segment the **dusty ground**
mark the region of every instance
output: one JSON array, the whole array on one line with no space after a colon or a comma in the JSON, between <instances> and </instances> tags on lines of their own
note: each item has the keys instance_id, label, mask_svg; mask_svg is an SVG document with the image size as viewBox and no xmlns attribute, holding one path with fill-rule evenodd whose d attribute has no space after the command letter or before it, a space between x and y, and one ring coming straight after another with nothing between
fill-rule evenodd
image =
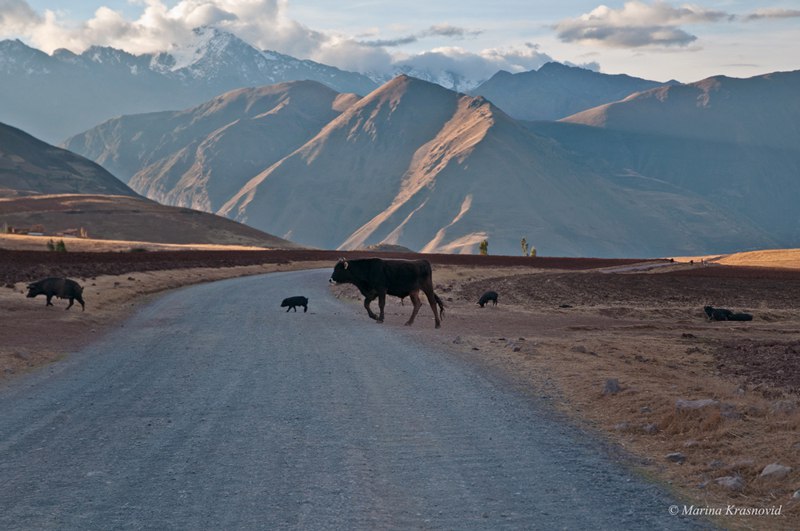
<instances>
[{"instance_id":1,"label":"dusty ground","mask_svg":"<svg viewBox=\"0 0 800 531\"><path fill-rule=\"evenodd\" d=\"M108 327L116 325L138 305L143 304L151 294L189 284L243 275L317 267L331 267L340 256L409 256L404 254L299 250L221 250L217 249L189 250L129 251L133 249L154 249L151 243L140 247L138 242L118 242L104 240L91 242L85 251L56 252L0 249L0 381L27 369L49 363L75 350ZM82 313L74 308L68 312L62 312L67 302L44 308L44 298L28 299L24 297L26 283L43 278L63 276L75 279L83 286L88 309ZM503 257L474 257L454 255L427 255L433 262L448 264L463 264L478 260L481 264L498 265L513 263L570 269L629 265L633 260L578 259ZM30 245L30 238L9 236L0 240L2 245L15 240Z\"/></svg>"},{"instance_id":2,"label":"dusty ground","mask_svg":"<svg viewBox=\"0 0 800 531\"><path fill-rule=\"evenodd\" d=\"M800 487L800 370L796 353L800 352L800 311L795 302L800 296L800 272L679 265L633 274L541 270L435 267L436 290L449 306L442 330L432 331L430 308L422 307L414 333L515 375L522 386L613 440L639 458L645 471L670 483L696 506L725 507L729 504L757 508L782 506L783 517L722 517L723 527L746 529L798 529L800 501L791 497ZM751 322L707 322L701 308L706 304L751 312L756 318ZM764 467L772 463L793 467L787 476L777 479L759 478ZM407 300L404 307L392 301L386 322L402 323L411 310ZM480 309L475 302L489 288L499 293L499 306ZM679 410L677 400L715 400L714 404L695 410ZM738 491L722 487L715 479L730 476L742 478L743 488ZM336 286L341 297L355 301L355 289ZM621 390L604 394L607 380L616 379ZM669 462L667 454L682 453L683 463Z\"/></svg>"},{"instance_id":3,"label":"dusty ground","mask_svg":"<svg viewBox=\"0 0 800 531\"><path fill-rule=\"evenodd\" d=\"M0 381L67 356L110 327L117 326L139 306L145 304L157 293L191 284L240 276L330 266L330 261L303 261L227 267L195 267L127 273L117 275L73 276L84 288L84 298L88 307L83 313L78 302L69 311L65 311L68 301L53 298L54 307L46 307L44 297L26 298L26 282L18 282L0 289Z\"/></svg>"},{"instance_id":4,"label":"dusty ground","mask_svg":"<svg viewBox=\"0 0 800 531\"><path fill-rule=\"evenodd\" d=\"M448 310L441 330L433 330L430 308L424 307L409 333L513 375L517 383L620 445L638 458L645 471L670 483L696 506L782 507L784 518L756 517L722 517L724 527L747 529L796 529L800 513L800 501L791 498L800 487L800 396L796 355L800 348L800 310L794 305L800 294L800 271L655 263L639 268L634 261L535 259L441 255L427 257L434 263L434 280ZM323 251L194 253L12 253L0 251L0 282L15 285L0 292L0 378L65 356L122 318L157 291L211 279L304 267L330 267L340 253ZM56 300L56 308L44 308L44 299L26 299L21 293L24 283L49 273L78 277L86 287L87 311L62 311L67 302ZM706 322L701 308L707 304L753 313L754 322ZM387 314L387 327L404 322L412 307L390 298ZM762 469L773 462L792 467L790 474L778 479L759 478ZM499 306L480 309L474 302L488 288L500 293ZM675 401L711 399L717 402L698 410L678 410ZM351 285L332 288L342 298L358 305L357 291ZM730 490L715 482L720 477L741 477L742 490ZM621 389L615 393L603 393L607 380L615 379ZM683 454L683 464L665 458L674 451Z\"/></svg>"}]
</instances>

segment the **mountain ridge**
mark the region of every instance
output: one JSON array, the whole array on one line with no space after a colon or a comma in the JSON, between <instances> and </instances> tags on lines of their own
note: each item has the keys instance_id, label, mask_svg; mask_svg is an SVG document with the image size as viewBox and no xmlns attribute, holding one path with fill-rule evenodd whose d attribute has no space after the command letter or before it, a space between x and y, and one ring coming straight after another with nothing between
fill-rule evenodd
<instances>
[{"instance_id":1,"label":"mountain ridge","mask_svg":"<svg viewBox=\"0 0 800 531\"><path fill-rule=\"evenodd\" d=\"M637 78L623 74L610 75L555 62L549 62L538 69L514 74L504 71L499 71L487 81L468 92L473 95L483 95L514 118L524 120L556 120L598 105L619 100L633 93L663 85L658 82Z\"/></svg>"},{"instance_id":2,"label":"mountain ridge","mask_svg":"<svg viewBox=\"0 0 800 531\"><path fill-rule=\"evenodd\" d=\"M318 81L340 92L368 93L378 85L365 76L307 60L300 60L280 53L259 50L232 34L212 27L203 27L195 30L197 45L167 52L137 55L109 47L92 46L80 54L61 49L50 55L30 47L19 41L0 41L0 89L8 103L0 105L0 122L14 124L51 143L56 143L116 116L147 112L156 112L192 106L232 89L306 79ZM173 54L191 57L190 62L180 61Z\"/></svg>"}]
</instances>

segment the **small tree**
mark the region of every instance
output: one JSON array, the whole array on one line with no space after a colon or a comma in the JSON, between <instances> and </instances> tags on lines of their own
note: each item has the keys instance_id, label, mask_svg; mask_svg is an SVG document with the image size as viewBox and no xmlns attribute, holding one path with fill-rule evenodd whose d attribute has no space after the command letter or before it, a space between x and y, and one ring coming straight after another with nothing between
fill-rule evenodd
<instances>
[{"instance_id":1,"label":"small tree","mask_svg":"<svg viewBox=\"0 0 800 531\"><path fill-rule=\"evenodd\" d=\"M55 251L56 247L55 243L51 238L46 244L48 251Z\"/></svg>"},{"instance_id":2,"label":"small tree","mask_svg":"<svg viewBox=\"0 0 800 531\"><path fill-rule=\"evenodd\" d=\"M55 245L55 251L60 252L67 252L67 249L65 244L63 240L59 240Z\"/></svg>"},{"instance_id":3,"label":"small tree","mask_svg":"<svg viewBox=\"0 0 800 531\"><path fill-rule=\"evenodd\" d=\"M80 227L79 232L79 237L85 239L89 237L88 232L84 227Z\"/></svg>"},{"instance_id":4,"label":"small tree","mask_svg":"<svg viewBox=\"0 0 800 531\"><path fill-rule=\"evenodd\" d=\"M0 233L4 234L8 234L12 232L11 231L9 225L5 222L4 222L1 229L0 228Z\"/></svg>"},{"instance_id":5,"label":"small tree","mask_svg":"<svg viewBox=\"0 0 800 531\"><path fill-rule=\"evenodd\" d=\"M529 256L532 257L536 257L537 253L536 248L532 246L531 245L530 252Z\"/></svg>"},{"instance_id":6,"label":"small tree","mask_svg":"<svg viewBox=\"0 0 800 531\"><path fill-rule=\"evenodd\" d=\"M528 244L527 239L523 237L521 241L522 255L527 257L528 253Z\"/></svg>"},{"instance_id":7,"label":"small tree","mask_svg":"<svg viewBox=\"0 0 800 531\"><path fill-rule=\"evenodd\" d=\"M483 240L480 244L479 248L480 250L480 254L483 255L488 255L488 240Z\"/></svg>"}]
</instances>

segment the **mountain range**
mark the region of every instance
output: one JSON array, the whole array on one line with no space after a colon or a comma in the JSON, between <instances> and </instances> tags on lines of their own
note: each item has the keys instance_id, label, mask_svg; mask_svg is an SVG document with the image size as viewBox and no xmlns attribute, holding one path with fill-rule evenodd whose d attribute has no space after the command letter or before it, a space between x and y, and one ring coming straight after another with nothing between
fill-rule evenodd
<instances>
[{"instance_id":1,"label":"mountain range","mask_svg":"<svg viewBox=\"0 0 800 531\"><path fill-rule=\"evenodd\" d=\"M117 116L189 108L229 90L300 80L315 80L341 93L365 95L400 74L432 82L453 90L485 96L513 117L527 120L558 119L598 105L618 100L634 92L656 87L659 83L622 75L609 75L550 62L536 71L514 74L499 72L489 80L468 78L447 70L436 71L401 63L395 64L393 74L368 72L364 74L345 71L308 60L300 60L277 52L260 50L231 33L212 27L200 27L193 31L193 41L166 52L137 55L109 47L92 46L79 54L61 48L49 55L17 40L0 41L0 90L4 96L0 103L0 122L11 124L48 142L59 143L66 138Z\"/></svg>"},{"instance_id":2,"label":"mountain range","mask_svg":"<svg viewBox=\"0 0 800 531\"><path fill-rule=\"evenodd\" d=\"M517 254L522 236L544 253L553 255L642 256L689 254L788 244L794 239L790 211L765 205L768 195L742 194L744 180L790 181L797 174L794 150L777 163L769 162L780 147L767 147L742 139L735 145L726 136L702 145L689 135L679 140L670 129L663 133L626 132L610 118L589 126L578 122L601 111L594 110L556 122L525 122L514 119L485 98L464 95L402 75L362 98L351 94L338 95L311 81L227 93L202 105L155 119L150 115L117 118L67 141L66 146L115 168L136 190L176 205L202 207L305 245L349 249L376 244L400 245L428 252L476 252L480 240L489 239L491 253ZM715 154L726 150L750 154L749 170L758 164L780 175L750 175L728 163L728 182L703 187L702 173L715 165ZM677 106L682 98L660 96L700 90L705 81L695 85L655 87L607 107L633 105L642 100ZM699 110L717 108L716 97L728 99L763 80L754 78L709 92L705 103L695 98ZM693 160L705 162L691 178L684 178L684 160L678 152L694 141ZM775 220L783 216L785 230L777 231L765 219L742 214L745 205L753 212L766 209ZM760 112L769 124L768 106L747 110L740 121ZM698 127L688 113L683 127L690 132ZM765 102L774 95L770 85L763 85ZM291 131L281 117L302 125ZM719 199L740 194L740 203ZM794 78L788 74L787 82L790 94ZM655 172L645 161L659 165ZM661 109L664 117L677 114ZM787 197L797 198L793 187Z\"/></svg>"},{"instance_id":3,"label":"mountain range","mask_svg":"<svg viewBox=\"0 0 800 531\"><path fill-rule=\"evenodd\" d=\"M47 55L10 40L0 43L0 83L7 96L0 104L0 113L64 132L83 126L89 129L66 140L62 146L89 158L148 198L170 205L220 214L303 245L348 249L377 245L399 245L422 251L475 252L480 241L488 239L492 253L517 254L522 236L545 254L614 256L696 254L799 244L800 226L793 209L800 192L798 72L774 73L742 80L717 76L686 85L604 74L553 63L520 75L501 72L477 87L474 81L415 71L435 84L404 74L377 87L380 76L368 77L260 50L219 29L199 28L193 45L166 53L136 56L108 48L94 47L78 55L62 50ZM47 183L48 190L21 180L33 160L57 173L59 165L19 154L0 158L8 195L29 193L134 193L106 174L80 160L65 164L73 171ZM473 89L468 96L441 85ZM122 114L96 125L99 118Z\"/></svg>"},{"instance_id":4,"label":"mountain range","mask_svg":"<svg viewBox=\"0 0 800 531\"><path fill-rule=\"evenodd\" d=\"M114 48L93 46L78 55L62 48L50 55L30 47L17 40L0 40L0 122L16 126L47 142L56 143L113 117L122 115L184 108L198 104L231 89L265 85L294 80L316 80L340 92L368 93L378 85L363 75L269 51L261 51L232 34L215 28L204 27L194 30L194 42L168 53L134 55Z\"/></svg>"}]
</instances>

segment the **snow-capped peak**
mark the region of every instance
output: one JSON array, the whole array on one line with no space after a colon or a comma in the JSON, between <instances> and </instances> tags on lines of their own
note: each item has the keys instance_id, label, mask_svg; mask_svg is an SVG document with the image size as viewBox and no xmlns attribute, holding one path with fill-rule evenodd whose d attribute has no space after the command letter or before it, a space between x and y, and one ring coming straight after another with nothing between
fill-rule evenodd
<instances>
[{"instance_id":1,"label":"snow-capped peak","mask_svg":"<svg viewBox=\"0 0 800 531\"><path fill-rule=\"evenodd\" d=\"M231 33L222 31L214 27L204 26L193 29L193 40L188 43L174 46L163 54L158 54L156 57L162 56L162 60L158 62L160 65L169 64L169 70L174 71L191 66L210 54L218 53L223 49L230 45L234 40L240 40ZM168 55L172 57L172 60L164 61L163 55Z\"/></svg>"}]
</instances>

